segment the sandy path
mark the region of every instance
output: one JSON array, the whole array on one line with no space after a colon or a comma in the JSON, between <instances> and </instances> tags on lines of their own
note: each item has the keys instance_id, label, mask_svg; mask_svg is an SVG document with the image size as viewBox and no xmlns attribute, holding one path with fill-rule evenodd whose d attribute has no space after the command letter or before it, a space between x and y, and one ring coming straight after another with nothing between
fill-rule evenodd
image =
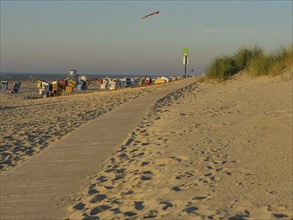
<instances>
[{"instance_id":1,"label":"sandy path","mask_svg":"<svg viewBox=\"0 0 293 220\"><path fill-rule=\"evenodd\" d=\"M283 82L277 78L270 78L262 77L254 79L243 76L241 78L221 83L202 83L177 92L160 101L132 133L123 145L119 146L109 160L105 162L103 170L95 175L88 186L75 198L75 202L68 209L70 219L142 219L146 218L167 219L288 219L293 217L292 210L292 191L293 187L292 170L292 80Z\"/></svg>"},{"instance_id":2,"label":"sandy path","mask_svg":"<svg viewBox=\"0 0 293 220\"><path fill-rule=\"evenodd\" d=\"M140 121L143 114L159 99L174 91L195 81L193 79L189 79L164 86L159 88L150 94L136 98L118 107L99 118L84 125L75 131L67 135L60 141L50 145L46 150L8 171L1 174L1 215L1 219L59 219L64 215L65 211L64 207L68 203L68 199L75 191L79 191L79 187L86 182L88 177L100 169L104 161L113 150L113 148L123 142Z\"/></svg>"},{"instance_id":3,"label":"sandy path","mask_svg":"<svg viewBox=\"0 0 293 220\"><path fill-rule=\"evenodd\" d=\"M1 123L0 136L1 136L0 147L1 156L0 161L0 172L7 171L12 167L26 160L32 156L41 152L51 144L59 140L66 135L92 120L97 118L110 111L116 108L120 105L128 101L155 91L159 88L169 86L169 84L148 87L118 90L116 91L98 92L83 94L74 94L44 99L39 98L35 84L24 82L22 86L19 94L8 94L0 93L0 119Z\"/></svg>"}]
</instances>

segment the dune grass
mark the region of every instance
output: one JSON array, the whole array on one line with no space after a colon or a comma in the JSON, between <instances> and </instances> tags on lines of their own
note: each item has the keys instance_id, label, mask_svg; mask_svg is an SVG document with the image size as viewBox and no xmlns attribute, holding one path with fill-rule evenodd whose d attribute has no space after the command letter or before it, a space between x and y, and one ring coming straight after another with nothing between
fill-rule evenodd
<instances>
[{"instance_id":1,"label":"dune grass","mask_svg":"<svg viewBox=\"0 0 293 220\"><path fill-rule=\"evenodd\" d=\"M247 71L251 76L268 75L276 75L281 74L282 71L288 67L292 66L293 54L292 55L293 43L290 47L286 48L282 47L270 53L265 53L263 49L259 46L255 46L251 48L241 47L237 52L230 56L216 57L208 67L207 74L207 78L213 78L223 80L229 79L232 76L241 71Z\"/></svg>"}]
</instances>

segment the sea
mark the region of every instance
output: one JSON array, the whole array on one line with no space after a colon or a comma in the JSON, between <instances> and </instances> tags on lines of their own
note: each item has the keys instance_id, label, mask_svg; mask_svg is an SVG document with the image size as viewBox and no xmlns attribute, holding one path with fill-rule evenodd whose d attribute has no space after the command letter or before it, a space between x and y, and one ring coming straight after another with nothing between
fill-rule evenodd
<instances>
[{"instance_id":1,"label":"sea","mask_svg":"<svg viewBox=\"0 0 293 220\"><path fill-rule=\"evenodd\" d=\"M50 81L51 80L56 80L65 79L67 75L67 73L0 73L0 80L3 81L27 81L30 79ZM127 74L81 74L88 78L93 79L108 77L113 78L133 77L136 77L140 75ZM161 76L159 75L151 75L151 77ZM141 75L139 76L141 77L145 77Z\"/></svg>"}]
</instances>

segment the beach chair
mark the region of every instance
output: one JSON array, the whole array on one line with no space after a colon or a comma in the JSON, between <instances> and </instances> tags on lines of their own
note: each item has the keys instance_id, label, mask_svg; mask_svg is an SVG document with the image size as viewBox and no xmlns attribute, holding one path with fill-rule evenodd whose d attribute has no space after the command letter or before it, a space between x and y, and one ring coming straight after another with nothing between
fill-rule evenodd
<instances>
[{"instance_id":1,"label":"beach chair","mask_svg":"<svg viewBox=\"0 0 293 220\"><path fill-rule=\"evenodd\" d=\"M2 92L6 92L7 89L8 91L8 81L1 81L1 84Z\"/></svg>"},{"instance_id":2,"label":"beach chair","mask_svg":"<svg viewBox=\"0 0 293 220\"><path fill-rule=\"evenodd\" d=\"M90 85L92 81L91 79L87 79L85 80L86 84L85 86L87 89L89 85Z\"/></svg>"},{"instance_id":3,"label":"beach chair","mask_svg":"<svg viewBox=\"0 0 293 220\"><path fill-rule=\"evenodd\" d=\"M121 79L118 78L116 81L115 89L116 87L116 89L120 89L121 87Z\"/></svg>"},{"instance_id":4,"label":"beach chair","mask_svg":"<svg viewBox=\"0 0 293 220\"><path fill-rule=\"evenodd\" d=\"M21 82L17 81L16 80L13 84L13 88L10 92L11 94L14 93L18 93L21 85Z\"/></svg>"},{"instance_id":5,"label":"beach chair","mask_svg":"<svg viewBox=\"0 0 293 220\"><path fill-rule=\"evenodd\" d=\"M72 87L73 89L77 84L77 80L71 79L68 81L68 85Z\"/></svg>"},{"instance_id":6,"label":"beach chair","mask_svg":"<svg viewBox=\"0 0 293 220\"><path fill-rule=\"evenodd\" d=\"M108 86L108 90L115 90L116 88L116 82L114 81L112 81L108 83L109 87Z\"/></svg>"},{"instance_id":7,"label":"beach chair","mask_svg":"<svg viewBox=\"0 0 293 220\"><path fill-rule=\"evenodd\" d=\"M51 95L54 96L58 96L62 94L63 88L62 86L61 88L59 83L58 85L58 81L54 81L53 83L52 81L52 90Z\"/></svg>"},{"instance_id":8,"label":"beach chair","mask_svg":"<svg viewBox=\"0 0 293 220\"><path fill-rule=\"evenodd\" d=\"M86 81L82 80L78 80L77 89L79 91L85 90L86 88Z\"/></svg>"},{"instance_id":9,"label":"beach chair","mask_svg":"<svg viewBox=\"0 0 293 220\"><path fill-rule=\"evenodd\" d=\"M120 79L120 86L121 88L125 88L127 84L126 79L127 78L124 78Z\"/></svg>"},{"instance_id":10,"label":"beach chair","mask_svg":"<svg viewBox=\"0 0 293 220\"><path fill-rule=\"evenodd\" d=\"M139 78L133 78L132 81L132 87L139 86Z\"/></svg>"},{"instance_id":11,"label":"beach chair","mask_svg":"<svg viewBox=\"0 0 293 220\"><path fill-rule=\"evenodd\" d=\"M42 88L42 83L43 81L42 80L38 80L37 83L37 88L40 89Z\"/></svg>"},{"instance_id":12,"label":"beach chair","mask_svg":"<svg viewBox=\"0 0 293 220\"><path fill-rule=\"evenodd\" d=\"M139 86L143 85L143 78L140 77L138 80L138 84Z\"/></svg>"},{"instance_id":13,"label":"beach chair","mask_svg":"<svg viewBox=\"0 0 293 220\"><path fill-rule=\"evenodd\" d=\"M66 80L58 80L57 83L57 88L61 90L65 90L68 83L68 81Z\"/></svg>"},{"instance_id":14,"label":"beach chair","mask_svg":"<svg viewBox=\"0 0 293 220\"><path fill-rule=\"evenodd\" d=\"M50 88L49 82L47 82L43 80L41 83L41 88L39 90L39 94L44 98L45 98L49 97L49 93L50 89L49 86Z\"/></svg>"},{"instance_id":15,"label":"beach chair","mask_svg":"<svg viewBox=\"0 0 293 220\"><path fill-rule=\"evenodd\" d=\"M132 82L131 78L127 78L126 81L126 86L124 87L131 87L132 86Z\"/></svg>"}]
</instances>

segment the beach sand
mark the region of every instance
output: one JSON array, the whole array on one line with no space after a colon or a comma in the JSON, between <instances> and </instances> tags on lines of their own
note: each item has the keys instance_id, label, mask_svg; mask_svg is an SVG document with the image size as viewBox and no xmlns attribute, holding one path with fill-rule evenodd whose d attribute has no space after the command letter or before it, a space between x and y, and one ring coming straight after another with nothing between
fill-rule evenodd
<instances>
[{"instance_id":1,"label":"beach sand","mask_svg":"<svg viewBox=\"0 0 293 220\"><path fill-rule=\"evenodd\" d=\"M222 83L207 82L197 83L175 92L160 100L143 119L126 141L113 152L105 163L102 170L92 177L87 186L83 186L77 194L73 196L71 204L68 208L68 219L142 219L146 218L163 219L283 219L292 218L292 191L293 187L292 176L292 80L285 81L278 77L271 78L267 77L250 78L244 74Z\"/></svg>"},{"instance_id":2,"label":"beach sand","mask_svg":"<svg viewBox=\"0 0 293 220\"><path fill-rule=\"evenodd\" d=\"M36 87L36 83L31 83L26 81L22 81L20 92L16 94L12 94L0 92L0 111L1 131L0 129L1 142L0 153L1 151L0 172L4 172L8 170L47 148L52 143L59 140L66 135L89 121L99 117L107 112L112 110L121 104L135 98L157 90L157 88L171 84L155 85L150 87L128 88L112 91L97 91L97 87L93 82L87 91L83 92L65 93L61 96L53 97L42 99ZM9 90L13 82L9 82Z\"/></svg>"}]
</instances>

